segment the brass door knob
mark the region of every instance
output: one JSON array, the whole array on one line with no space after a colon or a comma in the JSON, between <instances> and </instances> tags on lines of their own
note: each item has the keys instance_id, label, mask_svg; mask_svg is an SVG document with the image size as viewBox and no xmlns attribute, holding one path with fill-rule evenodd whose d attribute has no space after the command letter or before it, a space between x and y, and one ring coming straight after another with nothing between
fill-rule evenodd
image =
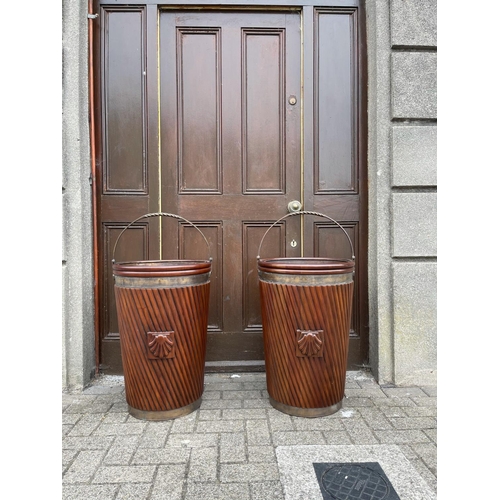
<instances>
[{"instance_id":1,"label":"brass door knob","mask_svg":"<svg viewBox=\"0 0 500 500\"><path fill-rule=\"evenodd\" d=\"M295 200L288 203L288 210L290 213L299 211L302 209L302 205L300 202L300 201Z\"/></svg>"}]
</instances>

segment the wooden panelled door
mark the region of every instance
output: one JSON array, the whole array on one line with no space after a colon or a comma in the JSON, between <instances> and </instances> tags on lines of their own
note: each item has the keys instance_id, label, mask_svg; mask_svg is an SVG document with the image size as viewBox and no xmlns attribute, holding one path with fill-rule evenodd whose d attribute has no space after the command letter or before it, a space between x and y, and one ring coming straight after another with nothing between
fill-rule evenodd
<instances>
[{"instance_id":1,"label":"wooden panelled door","mask_svg":"<svg viewBox=\"0 0 500 500\"><path fill-rule=\"evenodd\" d=\"M161 9L157 6L104 6L100 8L96 74L96 164L99 321L98 350L101 371L108 373L122 373L111 264L115 242L123 228L143 214L160 211L179 215L197 225L208 240L209 248L194 227L173 218L145 218L123 233L113 258L123 260L213 258L206 370L211 371L264 370L262 332L256 256L263 236L268 227L288 212L288 204L297 199L305 210L322 212L340 222L350 235L356 251L356 284L349 359L350 370L367 362L366 217L364 213L364 161L359 158L363 150L361 108L358 8L314 8L252 11L248 10ZM350 258L349 244L342 231L325 218L295 215L275 226L267 235L261 249L261 257L310 255Z\"/></svg>"}]
</instances>

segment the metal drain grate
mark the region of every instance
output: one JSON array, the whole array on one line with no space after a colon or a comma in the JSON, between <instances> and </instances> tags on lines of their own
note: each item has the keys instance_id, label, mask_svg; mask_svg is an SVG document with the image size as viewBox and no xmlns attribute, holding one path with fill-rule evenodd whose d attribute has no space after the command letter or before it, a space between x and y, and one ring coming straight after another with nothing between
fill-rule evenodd
<instances>
[{"instance_id":1,"label":"metal drain grate","mask_svg":"<svg viewBox=\"0 0 500 500\"><path fill-rule=\"evenodd\" d=\"M376 462L368 462L366 463L315 463L313 464L319 484L324 500L401 500L395 491L380 465Z\"/></svg>"}]
</instances>

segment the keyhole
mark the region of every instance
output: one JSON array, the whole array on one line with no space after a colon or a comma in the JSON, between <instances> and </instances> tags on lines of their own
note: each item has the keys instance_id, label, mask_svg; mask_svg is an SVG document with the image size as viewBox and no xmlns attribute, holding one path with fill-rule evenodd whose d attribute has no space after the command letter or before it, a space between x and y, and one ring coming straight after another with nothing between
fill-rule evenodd
<instances>
[{"instance_id":1,"label":"keyhole","mask_svg":"<svg viewBox=\"0 0 500 500\"><path fill-rule=\"evenodd\" d=\"M297 246L297 242L293 239L290 244L291 244L291 247L295 248Z\"/></svg>"}]
</instances>

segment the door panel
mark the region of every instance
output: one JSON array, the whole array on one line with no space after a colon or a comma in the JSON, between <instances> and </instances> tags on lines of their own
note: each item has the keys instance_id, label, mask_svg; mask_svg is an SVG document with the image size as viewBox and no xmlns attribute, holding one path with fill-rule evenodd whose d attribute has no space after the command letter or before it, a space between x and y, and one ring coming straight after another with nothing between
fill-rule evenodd
<instances>
[{"instance_id":1,"label":"door panel","mask_svg":"<svg viewBox=\"0 0 500 500\"><path fill-rule=\"evenodd\" d=\"M162 149L162 210L179 213L201 227L215 226L219 228L218 237L211 245L215 275L211 283L211 300L217 309L211 313L207 354L208 368L223 369L239 360L254 361L256 366L263 366L263 353L256 259L258 244L266 229L285 212L289 200L300 197L300 107L288 104L288 94L300 95L300 14L288 12L179 12L165 11L160 16L160 118ZM162 248L164 257L177 258L177 246L170 230L165 228ZM293 221L283 226L282 239L298 238L299 222ZM287 252L284 241L279 250L294 254L294 248ZM191 247L185 247L186 256L191 255Z\"/></svg>"},{"instance_id":2,"label":"door panel","mask_svg":"<svg viewBox=\"0 0 500 500\"><path fill-rule=\"evenodd\" d=\"M154 101L147 97L148 82L146 78L148 9L141 7L115 7L101 9L101 35L98 47L100 64L96 71L99 84L98 114L101 118L97 125L97 170L96 187L98 191L98 235L99 297L100 301L99 320L100 327L99 342L101 369L109 373L122 373L122 369L112 270L113 249L120 233L131 221L146 213L158 211L159 184L158 180L157 145L154 139L154 131L157 127L155 116L147 107L154 106ZM137 260L159 258L159 222L153 219L148 219L127 230L120 239L115 254L116 260Z\"/></svg>"},{"instance_id":3,"label":"door panel","mask_svg":"<svg viewBox=\"0 0 500 500\"><path fill-rule=\"evenodd\" d=\"M363 365L367 360L368 325L366 268L367 226L364 190L366 185L364 160L360 161L361 138L363 131L360 123L362 110L360 76L358 9L349 8L315 8L313 14L313 81L311 99L313 105L311 127L306 139L312 144L311 168L304 168L304 202L305 209L326 214L341 224L346 230L353 244L356 263L353 309L350 334L348 366L353 369ZM304 254L338 258L351 258L350 245L343 231L336 225L323 218L306 217L304 228Z\"/></svg>"},{"instance_id":4,"label":"door panel","mask_svg":"<svg viewBox=\"0 0 500 500\"><path fill-rule=\"evenodd\" d=\"M207 355L207 371L264 369L261 317L256 259L263 235L270 225L287 213L288 202L301 200L304 209L324 213L341 223L353 242L356 258L354 302L349 352L349 370L366 363L368 341L367 308L366 143L363 135L365 100L361 59L362 36L357 8L330 8L307 6L299 10L264 10L162 9L150 2L147 6L103 6L97 22L99 26L96 115L101 117L97 124L97 194L100 321L99 348L102 371L122 373L111 264L116 238L129 222L148 212L163 211L181 215L196 224L208 239L209 247L193 226L170 218L151 218L140 221L124 233L116 250L115 260L212 258ZM287 218L268 233L260 251L260 256L324 256L346 258L352 256L345 234L329 220L308 216Z\"/></svg>"}]
</instances>

